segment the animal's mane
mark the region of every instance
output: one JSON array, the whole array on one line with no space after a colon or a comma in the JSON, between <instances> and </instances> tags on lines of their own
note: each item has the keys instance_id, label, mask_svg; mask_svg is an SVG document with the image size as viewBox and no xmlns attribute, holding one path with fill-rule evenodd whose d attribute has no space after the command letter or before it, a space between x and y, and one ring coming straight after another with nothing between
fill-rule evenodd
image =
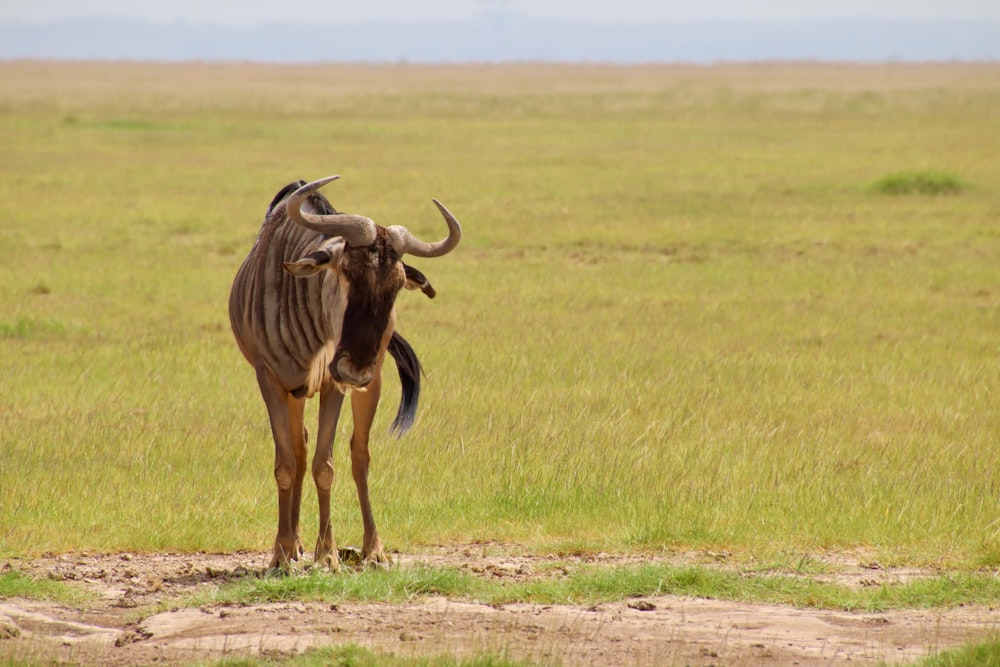
<instances>
[{"instance_id":1,"label":"animal's mane","mask_svg":"<svg viewBox=\"0 0 1000 667\"><path fill-rule=\"evenodd\" d=\"M267 210L267 215L270 215L274 208L287 198L302 186L306 185L306 181L302 180L298 180L283 187L273 198ZM317 213L324 215L336 214L337 212L329 201L321 193L315 192L309 196L310 201L315 208Z\"/></svg>"}]
</instances>

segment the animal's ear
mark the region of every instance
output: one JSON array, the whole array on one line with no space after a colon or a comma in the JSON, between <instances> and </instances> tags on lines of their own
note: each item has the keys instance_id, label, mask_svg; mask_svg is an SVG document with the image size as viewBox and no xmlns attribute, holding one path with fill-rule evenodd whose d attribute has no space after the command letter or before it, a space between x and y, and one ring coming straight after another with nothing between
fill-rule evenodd
<instances>
[{"instance_id":1,"label":"animal's ear","mask_svg":"<svg viewBox=\"0 0 1000 667\"><path fill-rule=\"evenodd\" d=\"M405 287L410 290L419 289L430 298L436 297L436 292L427 279L420 271L408 265L403 264L406 278Z\"/></svg>"},{"instance_id":2,"label":"animal's ear","mask_svg":"<svg viewBox=\"0 0 1000 667\"><path fill-rule=\"evenodd\" d=\"M318 273L322 270L327 267L331 260L331 255L327 250L316 251L305 257L294 262L287 262L283 263L284 269L289 273L297 277L309 277Z\"/></svg>"}]
</instances>

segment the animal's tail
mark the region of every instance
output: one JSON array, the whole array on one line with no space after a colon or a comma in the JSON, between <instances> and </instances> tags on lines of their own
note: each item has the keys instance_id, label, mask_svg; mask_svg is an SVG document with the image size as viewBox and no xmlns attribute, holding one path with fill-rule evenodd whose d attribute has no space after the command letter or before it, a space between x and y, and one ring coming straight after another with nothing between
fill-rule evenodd
<instances>
[{"instance_id":1,"label":"animal's tail","mask_svg":"<svg viewBox=\"0 0 1000 667\"><path fill-rule=\"evenodd\" d=\"M408 431L414 424L420 393L420 378L423 371L416 353L407 341L400 335L394 331L387 347L396 364L401 384L401 395L400 404L395 418L389 430L399 438Z\"/></svg>"}]
</instances>

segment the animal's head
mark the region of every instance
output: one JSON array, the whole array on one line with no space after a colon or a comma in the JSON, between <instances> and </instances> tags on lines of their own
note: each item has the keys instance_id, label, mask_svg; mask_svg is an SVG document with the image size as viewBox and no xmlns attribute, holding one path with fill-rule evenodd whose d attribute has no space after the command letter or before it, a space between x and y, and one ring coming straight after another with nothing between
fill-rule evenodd
<instances>
[{"instance_id":1,"label":"animal's head","mask_svg":"<svg viewBox=\"0 0 1000 667\"><path fill-rule=\"evenodd\" d=\"M419 289L432 298L434 290L421 273L403 263L403 255L431 258L442 256L455 248L462 237L458 220L438 200L433 200L447 223L449 234L445 239L432 243L419 240L403 226L381 227L366 217L347 214L322 215L303 210L302 205L317 189L340 177L332 176L302 186L286 200L286 213L295 223L329 237L339 237L343 241L326 244L305 257L284 264L285 270L298 277L308 279L328 270L340 284L338 310L342 309L341 335L329 369L333 380L343 387L364 389L374 377L379 350L386 346L392 333L393 306L397 295L402 288Z\"/></svg>"}]
</instances>

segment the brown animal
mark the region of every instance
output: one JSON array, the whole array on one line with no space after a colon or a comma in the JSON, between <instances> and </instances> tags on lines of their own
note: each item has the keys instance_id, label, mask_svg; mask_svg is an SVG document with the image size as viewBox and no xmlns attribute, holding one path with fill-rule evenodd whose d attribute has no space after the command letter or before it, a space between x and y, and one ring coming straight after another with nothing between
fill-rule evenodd
<instances>
[{"instance_id":1,"label":"brown animal","mask_svg":"<svg viewBox=\"0 0 1000 667\"><path fill-rule=\"evenodd\" d=\"M392 429L402 434L412 424L419 392L420 364L410 345L394 331L394 303L400 288L420 289L433 299L434 290L420 272L403 264L402 256L439 257L453 250L461 239L461 225L443 205L434 200L449 229L447 237L433 244L418 240L403 226L380 227L367 217L337 213L317 189L339 177L333 176L306 184L302 181L288 185L273 199L254 245L235 277L229 301L230 322L239 348L254 369L270 421L275 447L275 476L278 492L278 528L270 566L285 568L303 553L299 524L302 485L306 469L307 435L303 420L305 400L319 391L320 399L317 440L311 469L319 501L319 535L314 552L315 561L338 570L337 548L330 522L330 493L333 482L332 445L344 397L349 391L354 422L350 445L352 472L360 503L364 529L362 555L368 561L389 562L372 516L368 489L369 435L380 397L382 365L387 351L395 358L404 392Z\"/></svg>"}]
</instances>

